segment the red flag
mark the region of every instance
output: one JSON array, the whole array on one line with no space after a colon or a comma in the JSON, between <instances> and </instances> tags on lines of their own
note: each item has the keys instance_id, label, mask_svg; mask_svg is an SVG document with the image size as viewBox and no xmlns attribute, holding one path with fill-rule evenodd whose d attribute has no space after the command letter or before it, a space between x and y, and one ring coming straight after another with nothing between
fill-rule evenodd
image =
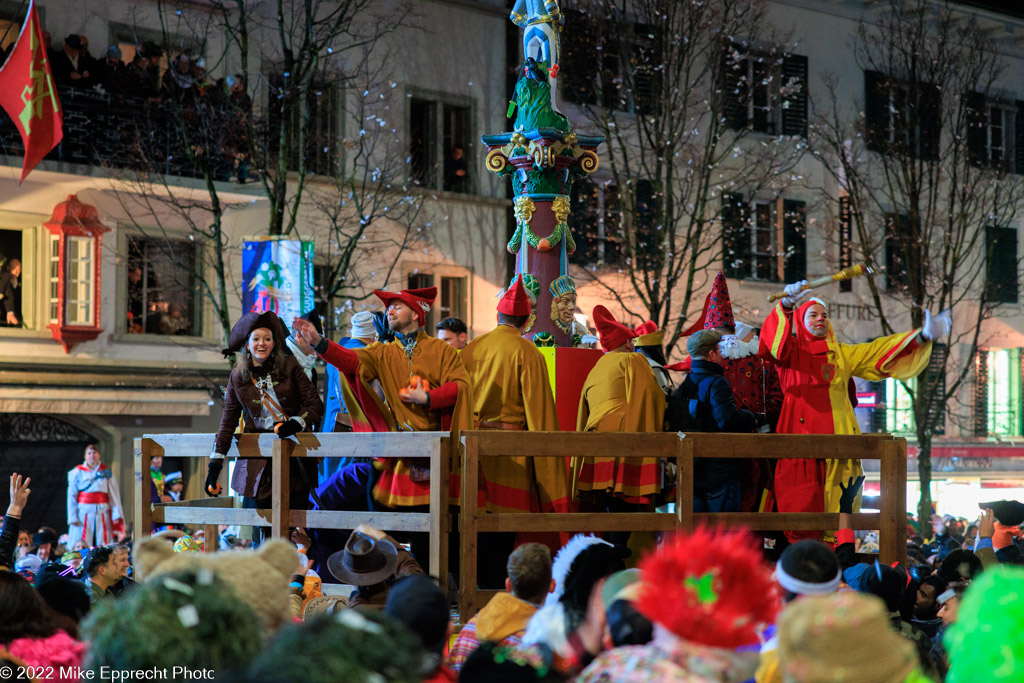
<instances>
[{"instance_id":1,"label":"red flag","mask_svg":"<svg viewBox=\"0 0 1024 683\"><path fill-rule=\"evenodd\" d=\"M21 135L25 148L21 183L34 168L62 139L62 112L42 36L42 31L33 0L30 4L27 20L9 57L0 70L0 105L13 120Z\"/></svg>"}]
</instances>

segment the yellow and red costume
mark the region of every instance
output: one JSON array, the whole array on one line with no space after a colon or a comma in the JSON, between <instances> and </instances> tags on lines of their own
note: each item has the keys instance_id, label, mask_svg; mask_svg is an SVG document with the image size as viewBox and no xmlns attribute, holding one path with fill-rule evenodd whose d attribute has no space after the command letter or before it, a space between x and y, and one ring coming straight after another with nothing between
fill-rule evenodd
<instances>
[{"instance_id":1,"label":"yellow and red costume","mask_svg":"<svg viewBox=\"0 0 1024 683\"><path fill-rule=\"evenodd\" d=\"M541 431L559 431L559 423L545 358L534 344L522 337L519 330L509 325L500 326L472 341L461 351L461 359L469 375L473 389L475 426L480 429L495 429ZM512 457L499 460L487 459L481 462L486 488L486 504L489 512L568 512L571 504L571 479L566 459ZM498 307L498 311L512 315L530 315L530 306L521 282L518 278Z\"/></svg>"},{"instance_id":2,"label":"yellow and red costume","mask_svg":"<svg viewBox=\"0 0 1024 683\"><path fill-rule=\"evenodd\" d=\"M599 359L590 372L581 393L577 423L577 431L622 432L662 432L666 403L666 398L646 358L638 353L626 352L607 353ZM658 459L583 458L578 467L578 474L575 486L578 491L602 491L615 494L631 503L645 503L660 490L661 480ZM616 322L604 306L596 306L593 315L603 346L607 352L620 347L631 339L654 331L656 326L649 322L634 330Z\"/></svg>"},{"instance_id":3,"label":"yellow and red costume","mask_svg":"<svg viewBox=\"0 0 1024 683\"><path fill-rule=\"evenodd\" d=\"M472 425L472 393L469 378L456 350L444 342L430 336L421 328L416 333L385 343L378 342L361 349L349 350L331 341L321 355L325 361L339 368L345 405L350 407L354 431L434 431L450 429L454 434ZM379 459L375 465L382 473L374 489L374 499L389 507L429 505L429 482L426 459L421 464L411 459ZM386 304L396 298L409 304L420 316L421 327L437 290L430 288L423 290L408 290L400 293L374 292ZM402 401L399 390L407 388L415 375L430 383L430 407ZM449 484L450 494L458 501L460 476L453 471ZM378 380L383 393L383 400L372 387L374 380Z\"/></svg>"},{"instance_id":4,"label":"yellow and red costume","mask_svg":"<svg viewBox=\"0 0 1024 683\"><path fill-rule=\"evenodd\" d=\"M860 434L848 392L848 381L855 376L874 381L890 378L908 379L916 376L927 366L933 344L923 338L920 329L879 338L873 341L859 344L845 344L837 341L830 323L824 338L814 336L804 325L805 312L813 304L826 305L818 299L810 299L794 311L778 303L765 320L760 337L760 356L778 366L784 398L777 428L778 433L803 434ZM838 484L863 473L860 460L851 459L821 460L781 459L776 466L775 493L780 512L838 512L841 492ZM817 536L815 532L787 532L787 536L793 539Z\"/></svg>"}]
</instances>

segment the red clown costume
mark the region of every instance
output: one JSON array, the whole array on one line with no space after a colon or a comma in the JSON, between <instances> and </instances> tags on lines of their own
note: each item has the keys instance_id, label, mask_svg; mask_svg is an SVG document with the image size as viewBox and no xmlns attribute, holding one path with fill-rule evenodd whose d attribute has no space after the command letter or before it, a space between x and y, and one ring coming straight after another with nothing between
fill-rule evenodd
<instances>
[{"instance_id":1,"label":"red clown costume","mask_svg":"<svg viewBox=\"0 0 1024 683\"><path fill-rule=\"evenodd\" d=\"M820 299L811 298L794 311L780 303L770 312L763 325L760 338L760 356L778 366L784 396L784 400L777 428L778 433L803 434L860 434L848 392L848 381L855 376L874 381L890 378L907 379L917 376L927 366L933 345L923 337L921 329L900 333L858 344L839 343L829 322L824 337L815 336L804 324L805 315L812 304L827 307ZM864 473L859 459L820 460L781 459L776 466L775 493L780 512L838 512L841 492L839 484ZM786 531L789 540L818 536L818 531L798 532ZM854 510L859 509L859 496Z\"/></svg>"}]
</instances>

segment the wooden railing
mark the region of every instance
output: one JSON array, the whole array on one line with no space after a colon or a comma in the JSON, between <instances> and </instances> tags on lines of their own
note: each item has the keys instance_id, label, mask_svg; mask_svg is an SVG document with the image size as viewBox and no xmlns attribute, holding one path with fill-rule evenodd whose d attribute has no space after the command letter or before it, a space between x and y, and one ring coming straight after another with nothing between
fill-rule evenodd
<instances>
[{"instance_id":1,"label":"wooden railing","mask_svg":"<svg viewBox=\"0 0 1024 683\"><path fill-rule=\"evenodd\" d=\"M745 458L856 459L881 461L880 512L853 514L852 529L879 529L879 560L885 563L906 560L906 441L886 434L854 435L802 435L528 432L484 431L462 432L456 453L462 464L461 510L457 513L460 536L459 611L464 624L494 593L476 586L478 534L492 532L585 532L690 530L696 523L745 527L754 531L838 529L839 513L739 513L693 514L693 460L700 458ZM159 456L207 459L214 435L148 435L135 441L135 528L140 535L148 535L152 523L204 524L208 547L216 547L217 525L269 526L272 537L287 537L289 527L321 529L352 529L364 522L385 531L428 532L430 572L442 578L447 576L450 522L448 488L451 441L447 432L398 433L322 433L297 435L296 439L282 440L271 434L237 436L227 457L269 457L273 487L272 509L239 509L230 496L155 505L150 504L150 459ZM479 481L481 459L513 457L581 457L662 458L676 461L677 479L674 513L487 513L477 507L478 486L465 483ZM290 509L288 460L292 457L370 457L375 458L430 457L430 513L313 511Z\"/></svg>"},{"instance_id":2,"label":"wooden railing","mask_svg":"<svg viewBox=\"0 0 1024 683\"><path fill-rule=\"evenodd\" d=\"M153 523L204 525L207 550L216 550L218 535L217 525L269 526L271 537L287 538L290 527L318 529L352 529L364 523L385 531L423 532L429 534L429 561L431 569L440 576L448 576L448 479L450 456L450 441L448 432L419 432L413 433L302 433L291 439L280 439L272 434L248 434L235 437L227 458L269 457L272 481L272 509L236 509L231 495L155 505L151 504L150 460L156 456L202 459L203 472L214 440L213 434L146 435L135 440L135 528L140 536L149 535ZM291 509L288 461L291 457L378 458L430 458L430 512L416 513L388 512L361 512ZM227 475L226 467L220 478L224 487Z\"/></svg>"},{"instance_id":3,"label":"wooden railing","mask_svg":"<svg viewBox=\"0 0 1024 683\"><path fill-rule=\"evenodd\" d=\"M556 433L481 431L463 432L460 438L463 476L462 505L459 516L461 534L459 607L463 624L496 592L476 587L478 534L489 532L581 532L690 530L698 523L745 527L754 531L785 530L833 530L839 528L839 513L693 513L693 466L695 458L748 458L765 459L794 458L819 460L848 458L881 461L880 512L852 514L852 529L879 529L879 560L885 563L906 560L906 441L886 434L852 435L673 434L669 433ZM678 471L674 513L486 513L467 503L476 499L476 490L464 483L478 481L481 459L509 457L601 457L674 459Z\"/></svg>"}]
</instances>

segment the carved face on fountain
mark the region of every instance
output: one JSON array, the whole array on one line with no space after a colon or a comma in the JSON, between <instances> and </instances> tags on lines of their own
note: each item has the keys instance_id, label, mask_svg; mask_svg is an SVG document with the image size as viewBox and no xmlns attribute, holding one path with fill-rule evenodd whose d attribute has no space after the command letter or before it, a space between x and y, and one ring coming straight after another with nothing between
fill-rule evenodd
<instances>
[{"instance_id":1,"label":"carved face on fountain","mask_svg":"<svg viewBox=\"0 0 1024 683\"><path fill-rule=\"evenodd\" d=\"M574 315L576 308L577 295L575 282L567 275L563 275L553 280L549 288L552 296L551 313L551 319L561 331L567 334L571 334L573 329Z\"/></svg>"}]
</instances>

